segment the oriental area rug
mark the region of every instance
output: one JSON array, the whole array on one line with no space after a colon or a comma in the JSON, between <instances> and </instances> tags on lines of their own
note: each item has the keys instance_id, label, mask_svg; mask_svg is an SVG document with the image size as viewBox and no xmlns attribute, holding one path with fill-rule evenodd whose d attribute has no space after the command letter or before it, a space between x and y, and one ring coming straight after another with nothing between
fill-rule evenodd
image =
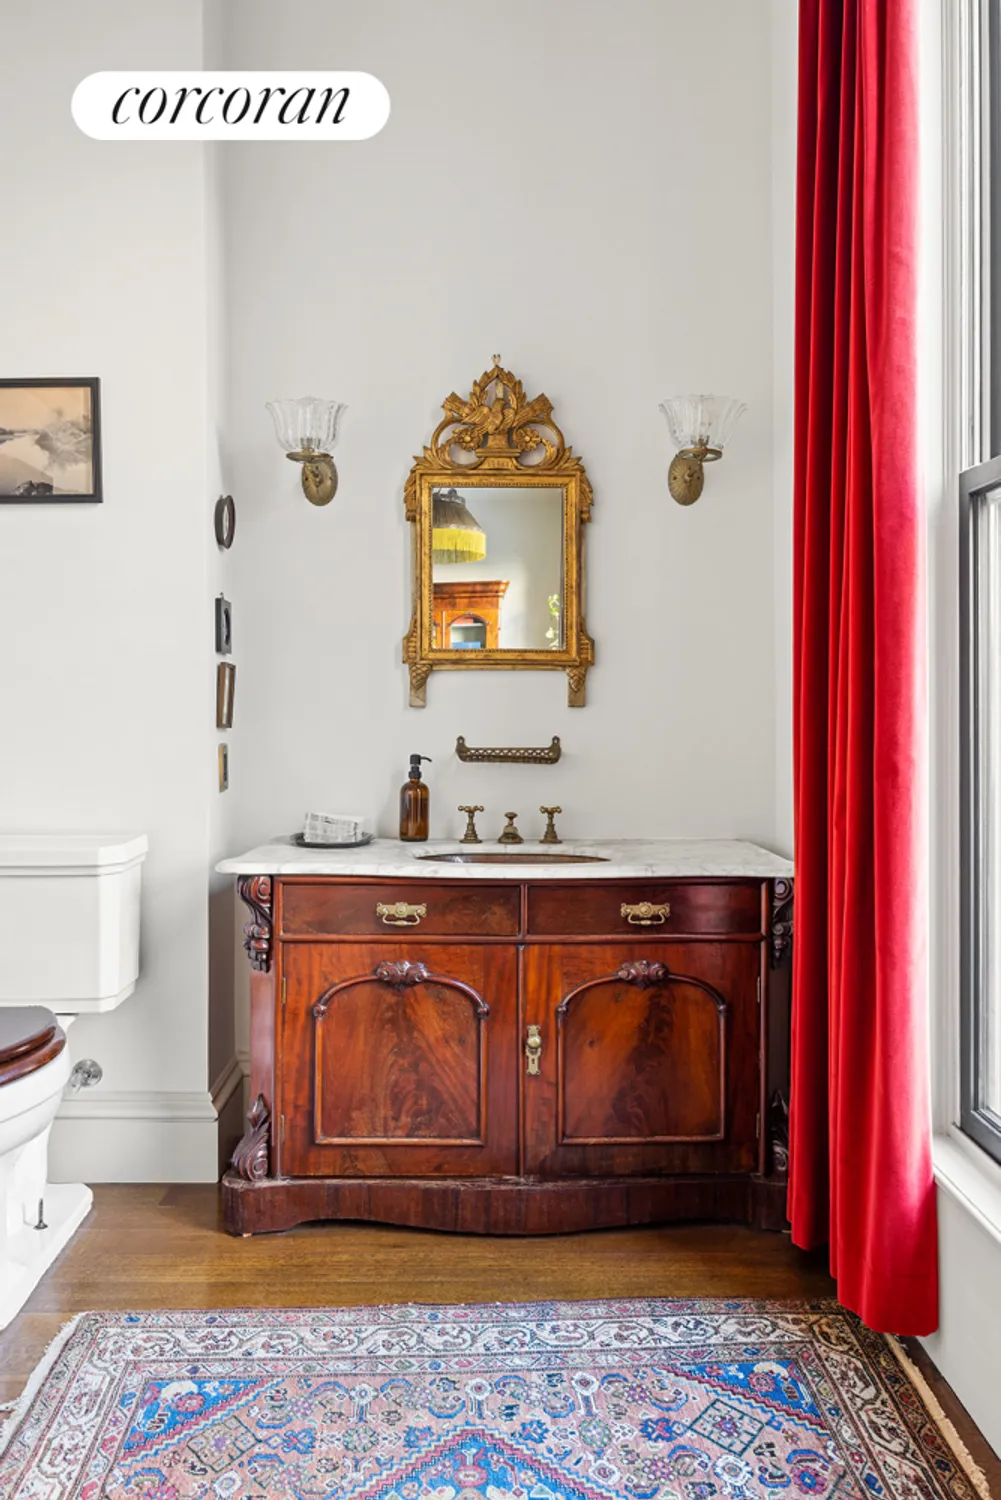
<instances>
[{"instance_id":1,"label":"oriental area rug","mask_svg":"<svg viewBox=\"0 0 1001 1500\"><path fill-rule=\"evenodd\" d=\"M833 1303L696 1300L648 1300L557 1304L274 1310L91 1312L80 1315L55 1342L4 1429L0 1466L0 1500L427 1500L761 1500L779 1496L853 1500L977 1500L979 1475L965 1470L888 1342Z\"/></svg>"}]
</instances>

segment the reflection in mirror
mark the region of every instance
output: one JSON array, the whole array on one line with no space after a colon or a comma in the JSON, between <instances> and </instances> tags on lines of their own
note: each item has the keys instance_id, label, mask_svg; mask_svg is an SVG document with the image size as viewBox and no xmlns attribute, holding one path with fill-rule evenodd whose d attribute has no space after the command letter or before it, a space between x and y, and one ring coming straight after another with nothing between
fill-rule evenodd
<instances>
[{"instance_id":1,"label":"reflection in mirror","mask_svg":"<svg viewBox=\"0 0 1001 1500\"><path fill-rule=\"evenodd\" d=\"M564 642L562 610L564 487L479 487L434 489L432 493L433 646L448 650L563 650Z\"/></svg>"}]
</instances>

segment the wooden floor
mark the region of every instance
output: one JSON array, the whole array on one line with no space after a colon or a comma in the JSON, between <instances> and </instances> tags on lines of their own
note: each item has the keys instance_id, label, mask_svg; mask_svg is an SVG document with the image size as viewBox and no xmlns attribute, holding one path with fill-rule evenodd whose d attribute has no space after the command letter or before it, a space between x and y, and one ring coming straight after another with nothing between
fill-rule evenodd
<instances>
[{"instance_id":1,"label":"wooden floor","mask_svg":"<svg viewBox=\"0 0 1001 1500\"><path fill-rule=\"evenodd\" d=\"M0 1402L15 1399L59 1327L80 1310L169 1307L363 1305L384 1302L474 1302L657 1296L734 1296L772 1298L815 1298L835 1295L823 1258L800 1253L785 1236L728 1226L685 1226L620 1229L548 1238L494 1239L354 1224L308 1225L284 1234L235 1240L221 1230L215 1186L115 1186L95 1187L95 1209L13 1323L0 1336ZM979 1463L987 1469L1001 1500L1001 1467L947 1386L922 1355L921 1365Z\"/></svg>"}]
</instances>

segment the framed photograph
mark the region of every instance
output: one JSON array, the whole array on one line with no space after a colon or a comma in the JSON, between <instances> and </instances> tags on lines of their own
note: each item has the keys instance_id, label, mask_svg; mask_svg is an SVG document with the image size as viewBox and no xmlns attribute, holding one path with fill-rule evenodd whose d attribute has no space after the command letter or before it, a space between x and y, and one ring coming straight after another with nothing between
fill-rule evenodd
<instances>
[{"instance_id":1,"label":"framed photograph","mask_svg":"<svg viewBox=\"0 0 1001 1500\"><path fill-rule=\"evenodd\" d=\"M220 743L218 747L218 781L220 793L229 789L229 752L227 743Z\"/></svg>"},{"instance_id":2,"label":"framed photograph","mask_svg":"<svg viewBox=\"0 0 1001 1500\"><path fill-rule=\"evenodd\" d=\"M216 722L216 727L220 729L228 729L232 727L235 684L235 665L231 663L219 663L217 669Z\"/></svg>"},{"instance_id":3,"label":"framed photograph","mask_svg":"<svg viewBox=\"0 0 1001 1500\"><path fill-rule=\"evenodd\" d=\"M101 503L99 382L96 378L26 379L0 379L0 503Z\"/></svg>"},{"instance_id":4,"label":"framed photograph","mask_svg":"<svg viewBox=\"0 0 1001 1500\"><path fill-rule=\"evenodd\" d=\"M215 650L218 655L229 655L232 651L232 604L221 594L215 598Z\"/></svg>"}]
</instances>

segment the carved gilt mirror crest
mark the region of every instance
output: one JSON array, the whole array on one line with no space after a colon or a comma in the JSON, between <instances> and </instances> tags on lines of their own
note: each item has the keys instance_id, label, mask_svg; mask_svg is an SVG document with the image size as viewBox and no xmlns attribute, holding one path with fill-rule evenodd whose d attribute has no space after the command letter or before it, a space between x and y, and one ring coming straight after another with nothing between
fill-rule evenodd
<instances>
[{"instance_id":1,"label":"carved gilt mirror crest","mask_svg":"<svg viewBox=\"0 0 1001 1500\"><path fill-rule=\"evenodd\" d=\"M494 365L475 382L467 400L452 392L443 403L444 416L411 471L404 494L406 517L412 523L413 599L410 627L403 641L403 659L410 672L410 706L425 707L428 675L435 669L565 670L570 707L584 707L587 669L594 661L594 647L584 622L585 579L583 526L590 518L592 491L581 460L566 446L548 398L543 393L528 401L522 383L494 357Z\"/></svg>"}]
</instances>

